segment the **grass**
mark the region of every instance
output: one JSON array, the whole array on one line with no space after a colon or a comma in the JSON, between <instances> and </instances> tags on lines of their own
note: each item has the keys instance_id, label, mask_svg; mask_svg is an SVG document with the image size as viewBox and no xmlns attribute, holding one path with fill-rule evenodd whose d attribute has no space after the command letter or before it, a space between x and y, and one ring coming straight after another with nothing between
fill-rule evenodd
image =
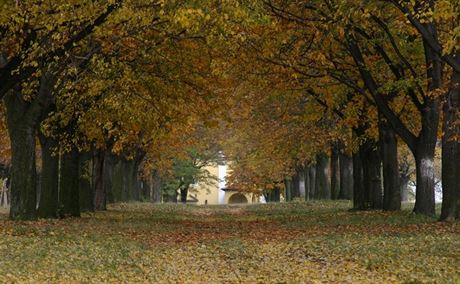
<instances>
[{"instance_id":1,"label":"grass","mask_svg":"<svg viewBox=\"0 0 460 284\"><path fill-rule=\"evenodd\" d=\"M116 283L125 282L140 283L144 282L163 283L256 283L460 283L460 223L440 223L433 219L414 215L408 210L392 213L374 211L362 212L348 212L349 202L297 202L288 204L275 204L240 206L210 206L204 207L177 205L153 205L145 203L121 204L112 205L108 211L84 215L79 219L51 220L40 220L36 222L8 222L5 212L0 214L0 282L54 282L77 283L99 282Z\"/></svg>"}]
</instances>

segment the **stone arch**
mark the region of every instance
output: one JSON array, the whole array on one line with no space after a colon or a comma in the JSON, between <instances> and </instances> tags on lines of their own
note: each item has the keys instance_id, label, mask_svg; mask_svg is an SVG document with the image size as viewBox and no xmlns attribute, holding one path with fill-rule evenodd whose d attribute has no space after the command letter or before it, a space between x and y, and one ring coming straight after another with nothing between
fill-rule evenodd
<instances>
[{"instance_id":1,"label":"stone arch","mask_svg":"<svg viewBox=\"0 0 460 284\"><path fill-rule=\"evenodd\" d=\"M236 193L232 195L231 195L228 202L230 204L243 204L248 203L248 200L246 196L241 193Z\"/></svg>"}]
</instances>

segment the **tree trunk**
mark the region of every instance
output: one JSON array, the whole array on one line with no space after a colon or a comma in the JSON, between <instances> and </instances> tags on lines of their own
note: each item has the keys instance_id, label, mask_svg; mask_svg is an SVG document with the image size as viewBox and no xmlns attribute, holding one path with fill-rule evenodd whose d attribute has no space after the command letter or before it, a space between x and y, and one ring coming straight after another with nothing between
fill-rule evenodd
<instances>
[{"instance_id":1,"label":"tree trunk","mask_svg":"<svg viewBox=\"0 0 460 284\"><path fill-rule=\"evenodd\" d=\"M92 181L91 183L92 177L91 154L87 153L83 153L85 154L80 154L79 163L79 196L80 212L86 212L90 211L91 212L95 211L94 204L94 191L92 185Z\"/></svg>"},{"instance_id":2,"label":"tree trunk","mask_svg":"<svg viewBox=\"0 0 460 284\"><path fill-rule=\"evenodd\" d=\"M105 179L104 174L106 174L105 166L106 162L106 157L105 153L101 150L96 150L93 154L93 175L94 197L94 206L95 210L106 210L106 188L104 182Z\"/></svg>"},{"instance_id":3,"label":"tree trunk","mask_svg":"<svg viewBox=\"0 0 460 284\"><path fill-rule=\"evenodd\" d=\"M42 170L41 174L39 206L38 207L38 217L43 218L58 218L59 198L59 160L57 155L53 155L53 151L56 151L57 143L54 139L45 137L42 133L39 133L39 139L41 147Z\"/></svg>"},{"instance_id":4,"label":"tree trunk","mask_svg":"<svg viewBox=\"0 0 460 284\"><path fill-rule=\"evenodd\" d=\"M339 199L352 200L353 192L353 158L346 153L339 153L340 176L340 186Z\"/></svg>"},{"instance_id":5,"label":"tree trunk","mask_svg":"<svg viewBox=\"0 0 460 284\"><path fill-rule=\"evenodd\" d=\"M460 120L460 73L453 71L450 88L444 106L444 120L443 124L444 134L442 142L442 173L443 195L441 215L440 220L445 221L453 221L460 218L460 167L459 163L460 159L460 144L458 137L460 130L459 122ZM460 52L457 53L457 58L460 57ZM459 58L455 61L460 62Z\"/></svg>"},{"instance_id":6,"label":"tree trunk","mask_svg":"<svg viewBox=\"0 0 460 284\"><path fill-rule=\"evenodd\" d=\"M369 141L364 144L364 151L361 156L361 158L363 165L363 177L366 208L377 209L382 209L383 207L382 183L381 176L381 160L379 150L375 144Z\"/></svg>"},{"instance_id":7,"label":"tree trunk","mask_svg":"<svg viewBox=\"0 0 460 284\"><path fill-rule=\"evenodd\" d=\"M285 201L288 202L292 200L292 182L291 180L286 178L284 182L285 184Z\"/></svg>"},{"instance_id":8,"label":"tree trunk","mask_svg":"<svg viewBox=\"0 0 460 284\"><path fill-rule=\"evenodd\" d=\"M399 176L399 170L397 148L397 139L393 129L390 126L382 117L379 124L380 136L380 144L383 167L384 198L383 199L383 209L387 211L395 211L401 209L401 196Z\"/></svg>"},{"instance_id":9,"label":"tree trunk","mask_svg":"<svg viewBox=\"0 0 460 284\"><path fill-rule=\"evenodd\" d=\"M306 166L305 168L304 166L304 171L303 176L304 174L304 186L305 190L304 194L304 198L306 201L310 200L310 166Z\"/></svg>"},{"instance_id":10,"label":"tree trunk","mask_svg":"<svg viewBox=\"0 0 460 284\"><path fill-rule=\"evenodd\" d=\"M360 153L353 153L353 190L353 209L358 210L365 210L367 209L364 186L363 171L363 166Z\"/></svg>"},{"instance_id":11,"label":"tree trunk","mask_svg":"<svg viewBox=\"0 0 460 284\"><path fill-rule=\"evenodd\" d=\"M107 203L109 199L108 197L114 194L112 194L113 188L112 190L113 184L113 156L109 153L105 153L104 157L103 166L103 192L105 195L103 199L101 198L102 199L104 203L100 210L106 210L107 208ZM97 208L97 204L96 202L96 206ZM96 201L97 203L97 198Z\"/></svg>"},{"instance_id":12,"label":"tree trunk","mask_svg":"<svg viewBox=\"0 0 460 284\"><path fill-rule=\"evenodd\" d=\"M316 170L316 174L315 197L317 199L330 199L331 195L330 187L329 166L329 157L325 154L317 154Z\"/></svg>"},{"instance_id":13,"label":"tree trunk","mask_svg":"<svg viewBox=\"0 0 460 284\"><path fill-rule=\"evenodd\" d=\"M17 92L11 92L5 96L5 101L7 116L7 123L9 135L11 143L11 153L12 157L11 162L10 195L10 218L13 220L31 220L36 219L37 181L35 147L35 136L36 122L24 115L29 110L29 103L25 102Z\"/></svg>"},{"instance_id":14,"label":"tree trunk","mask_svg":"<svg viewBox=\"0 0 460 284\"><path fill-rule=\"evenodd\" d=\"M60 190L59 194L60 202L62 207L61 216L66 217L64 216L80 217L79 189L79 155L76 150L72 150L72 151L61 156Z\"/></svg>"},{"instance_id":15,"label":"tree trunk","mask_svg":"<svg viewBox=\"0 0 460 284\"><path fill-rule=\"evenodd\" d=\"M19 91L15 90L11 90L4 98L6 109L7 125L11 143L11 172L10 191L11 197L10 218L14 220L32 220L37 218L37 180L36 165L35 146L36 130L43 118L47 116L49 108L52 103L52 91L55 82L55 78L43 70L43 72L37 94L31 102L25 101Z\"/></svg>"},{"instance_id":16,"label":"tree trunk","mask_svg":"<svg viewBox=\"0 0 460 284\"><path fill-rule=\"evenodd\" d=\"M122 184L123 184L122 191L122 201L132 201L134 196L133 191L134 181L133 181L135 169L134 168L134 161L132 160L123 160L122 163L122 175L123 179Z\"/></svg>"},{"instance_id":17,"label":"tree trunk","mask_svg":"<svg viewBox=\"0 0 460 284\"><path fill-rule=\"evenodd\" d=\"M161 178L159 174L158 170L154 170L152 175L153 183L152 189L153 189L152 197L152 201L155 203L161 203L162 191L162 185Z\"/></svg>"},{"instance_id":18,"label":"tree trunk","mask_svg":"<svg viewBox=\"0 0 460 284\"><path fill-rule=\"evenodd\" d=\"M132 175L131 179L132 183L131 190L132 188L132 199L136 200L137 201L141 201L141 190L142 192L141 183L138 173L139 173L139 168L143 159L145 155L142 151L138 151L132 162L133 162L132 168Z\"/></svg>"},{"instance_id":19,"label":"tree trunk","mask_svg":"<svg viewBox=\"0 0 460 284\"><path fill-rule=\"evenodd\" d=\"M188 185L184 185L184 186L180 188L180 197L181 203L186 204L187 200L189 187Z\"/></svg>"},{"instance_id":20,"label":"tree trunk","mask_svg":"<svg viewBox=\"0 0 460 284\"><path fill-rule=\"evenodd\" d=\"M440 97L429 97L425 99L422 114L422 119L421 123L422 127L416 143L415 149L412 148L416 163L416 200L414 208L414 213L431 216L435 216L435 199L434 188L435 184L434 167L435 146L437 141L438 127L440 112ZM426 41L424 41L427 71L427 77L429 82L428 91L433 92L439 90L442 86L443 68L440 56L432 49ZM435 25L430 23L426 25L431 34L437 38L437 33Z\"/></svg>"},{"instance_id":21,"label":"tree trunk","mask_svg":"<svg viewBox=\"0 0 460 284\"><path fill-rule=\"evenodd\" d=\"M340 179L339 158L339 151L337 143L334 143L334 144L331 149L331 199L335 200L338 199L340 191Z\"/></svg>"},{"instance_id":22,"label":"tree trunk","mask_svg":"<svg viewBox=\"0 0 460 284\"><path fill-rule=\"evenodd\" d=\"M291 182L292 180L292 188L291 197L292 199L301 197L300 196L300 174L298 169L296 169L295 173L292 177Z\"/></svg>"},{"instance_id":23,"label":"tree trunk","mask_svg":"<svg viewBox=\"0 0 460 284\"><path fill-rule=\"evenodd\" d=\"M270 201L273 202L280 202L280 188L278 187L276 187L270 191Z\"/></svg>"},{"instance_id":24,"label":"tree trunk","mask_svg":"<svg viewBox=\"0 0 460 284\"><path fill-rule=\"evenodd\" d=\"M305 182L306 180L305 173L305 169L304 167L300 167L298 170L299 182L299 198L303 200L305 200L306 186Z\"/></svg>"},{"instance_id":25,"label":"tree trunk","mask_svg":"<svg viewBox=\"0 0 460 284\"><path fill-rule=\"evenodd\" d=\"M124 169L124 164L123 159L117 159L117 161L114 165L113 172L113 182L112 186L113 198L113 202L125 201L123 200L124 194L124 175L123 171Z\"/></svg>"},{"instance_id":26,"label":"tree trunk","mask_svg":"<svg viewBox=\"0 0 460 284\"><path fill-rule=\"evenodd\" d=\"M418 214L422 214L430 216L435 216L435 210L434 187L435 182L434 179L434 147L429 146L425 144L420 143L415 157L416 167L416 199L415 203L414 212Z\"/></svg>"},{"instance_id":27,"label":"tree trunk","mask_svg":"<svg viewBox=\"0 0 460 284\"><path fill-rule=\"evenodd\" d=\"M315 199L316 193L316 165L311 165L309 168L309 198L310 200Z\"/></svg>"}]
</instances>

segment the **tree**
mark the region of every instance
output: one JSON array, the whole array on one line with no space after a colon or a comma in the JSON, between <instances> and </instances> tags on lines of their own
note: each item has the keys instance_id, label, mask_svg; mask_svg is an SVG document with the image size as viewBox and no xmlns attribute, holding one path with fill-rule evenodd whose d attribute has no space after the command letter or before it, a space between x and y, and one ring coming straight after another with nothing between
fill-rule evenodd
<instances>
[{"instance_id":1,"label":"tree","mask_svg":"<svg viewBox=\"0 0 460 284\"><path fill-rule=\"evenodd\" d=\"M450 82L449 86L442 89L445 94L443 105L444 114L443 129L443 156L442 160L443 178L443 207L441 216L441 220L454 220L460 216L460 196L458 188L459 176L456 171L456 162L460 156L459 144L456 138L459 131L457 124L459 108L458 100L458 86L460 83L460 62L458 58L458 43L459 27L460 23L457 16L459 12L459 5L458 1L428 1L422 5L417 1L414 3L400 3L396 1L390 1L409 21L413 28L415 28L424 42L428 50L430 50L430 56L436 58L437 61L447 63L451 69ZM441 85L440 79L438 79L438 84Z\"/></svg>"},{"instance_id":2,"label":"tree","mask_svg":"<svg viewBox=\"0 0 460 284\"><path fill-rule=\"evenodd\" d=\"M36 201L35 142L36 130L44 116L43 112L49 108L53 98L53 89L60 73L67 63L71 51L97 27L105 22L110 14L118 8L118 3L107 4L102 1L96 10L88 9L90 3L64 5L49 3L45 6L35 1L28 1L20 5L11 1L4 5L1 16L2 47L1 51L2 63L0 67L0 78L2 85L0 92L0 97L5 97L9 133L12 145L12 166L11 187L12 201L10 215L11 219L36 219L35 205ZM50 13L38 13L40 9L47 9ZM92 10L95 14L87 13Z\"/></svg>"}]
</instances>

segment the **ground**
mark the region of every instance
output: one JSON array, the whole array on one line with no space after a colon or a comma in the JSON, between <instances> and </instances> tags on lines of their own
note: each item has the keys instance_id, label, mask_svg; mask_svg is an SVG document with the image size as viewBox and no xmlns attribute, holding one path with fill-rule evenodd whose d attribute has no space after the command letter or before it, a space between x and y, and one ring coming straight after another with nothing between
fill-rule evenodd
<instances>
[{"instance_id":1,"label":"ground","mask_svg":"<svg viewBox=\"0 0 460 284\"><path fill-rule=\"evenodd\" d=\"M35 222L10 222L5 213L0 216L0 282L88 282L219 283L424 283L460 283L460 223L441 223L433 219L412 215L409 210L397 213L367 212L348 212L349 202L296 202L298 203L237 206L215 206L153 205L145 203L119 204L111 206L108 211L82 215L81 219L43 220Z\"/></svg>"}]
</instances>

